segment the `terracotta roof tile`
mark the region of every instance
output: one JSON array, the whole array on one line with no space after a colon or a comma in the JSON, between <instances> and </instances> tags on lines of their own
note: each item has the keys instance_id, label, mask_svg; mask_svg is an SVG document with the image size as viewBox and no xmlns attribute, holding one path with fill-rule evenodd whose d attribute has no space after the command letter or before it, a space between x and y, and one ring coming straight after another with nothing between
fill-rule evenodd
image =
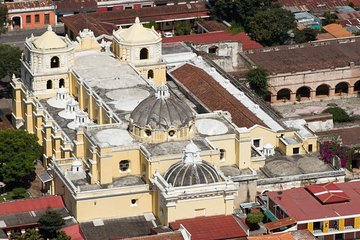
<instances>
[{"instance_id":1,"label":"terracotta roof tile","mask_svg":"<svg viewBox=\"0 0 360 240\"><path fill-rule=\"evenodd\" d=\"M305 71L310 71L316 69L327 69L337 67L347 67L351 61L356 65L360 65L360 41L355 38L346 42L339 42L336 40L329 40L324 42L285 46L280 46L275 48L266 48L246 53L246 56L250 58L256 65L266 69L271 74Z\"/></svg>"},{"instance_id":2,"label":"terracotta roof tile","mask_svg":"<svg viewBox=\"0 0 360 240\"><path fill-rule=\"evenodd\" d=\"M85 28L92 30L96 35L105 34L111 34L112 30L116 29L116 25L129 24L133 23L135 18L139 17L142 22L147 22L152 20L156 21L160 21L172 19L207 17L208 15L208 10L204 1L199 3L187 4L163 6L135 9L129 9L120 11L116 11L96 13L79 14L70 16L63 17L62 20L67 28L69 28L72 32L76 34Z\"/></svg>"},{"instance_id":3,"label":"terracotta roof tile","mask_svg":"<svg viewBox=\"0 0 360 240\"><path fill-rule=\"evenodd\" d=\"M212 32L200 34L187 35L171 37L167 38L163 38L163 43L180 42L190 42L202 44L207 43L221 42L232 41L240 42L243 44L243 48L244 50L249 49L255 49L262 48L262 45L255 41L251 40L249 36L245 33L232 34L229 32L221 31L217 31L219 32Z\"/></svg>"},{"instance_id":4,"label":"terracotta roof tile","mask_svg":"<svg viewBox=\"0 0 360 240\"><path fill-rule=\"evenodd\" d=\"M244 231L236 220L234 216L230 215L226 216L222 215L221 216L201 217L194 218L190 219L179 220L169 224L172 229L179 229L181 223L184 227L188 230L191 235L191 240L204 240L227 239L231 239L245 237L247 236L246 232Z\"/></svg>"},{"instance_id":5,"label":"terracotta roof tile","mask_svg":"<svg viewBox=\"0 0 360 240\"><path fill-rule=\"evenodd\" d=\"M171 74L179 81L193 94L204 104L213 111L218 110L222 110L230 112L232 117L233 122L239 127L245 127L250 128L256 124L264 126L267 125L263 122L253 113L239 101L233 96L215 80L208 74L203 70L195 66L188 64L186 64L172 71Z\"/></svg>"},{"instance_id":6,"label":"terracotta roof tile","mask_svg":"<svg viewBox=\"0 0 360 240\"><path fill-rule=\"evenodd\" d=\"M341 26L343 25L337 24L331 24L324 26L323 29L332 35L337 38L347 37L351 37L352 35L352 33L346 30L347 29Z\"/></svg>"},{"instance_id":7,"label":"terracotta roof tile","mask_svg":"<svg viewBox=\"0 0 360 240\"><path fill-rule=\"evenodd\" d=\"M64 205L61 197L59 196L53 196L49 197L38 198L19 200L8 202L6 202L0 203L0 215L5 215L18 213L25 212L34 211L45 210L49 208L64 208Z\"/></svg>"},{"instance_id":8,"label":"terracotta roof tile","mask_svg":"<svg viewBox=\"0 0 360 240\"><path fill-rule=\"evenodd\" d=\"M38 1L28 1L10 2L5 2L6 5L9 11L19 9L21 9L36 8L54 6L53 1L49 0L42 0Z\"/></svg>"},{"instance_id":9,"label":"terracotta roof tile","mask_svg":"<svg viewBox=\"0 0 360 240\"><path fill-rule=\"evenodd\" d=\"M159 234L155 235L143 236L140 237L126 238L123 240L182 240L184 239L181 233L182 232L177 231L176 232L164 233Z\"/></svg>"},{"instance_id":10,"label":"terracotta roof tile","mask_svg":"<svg viewBox=\"0 0 360 240\"><path fill-rule=\"evenodd\" d=\"M96 12L97 8L97 4L96 0L65 0L63 1L56 1L55 4L57 8L57 12L59 13L68 12L81 12L92 11Z\"/></svg>"}]
</instances>

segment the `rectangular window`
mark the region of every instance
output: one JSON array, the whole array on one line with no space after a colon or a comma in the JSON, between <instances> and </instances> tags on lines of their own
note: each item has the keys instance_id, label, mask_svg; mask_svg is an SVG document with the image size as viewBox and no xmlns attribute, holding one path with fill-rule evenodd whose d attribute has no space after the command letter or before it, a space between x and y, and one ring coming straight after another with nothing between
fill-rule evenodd
<instances>
[{"instance_id":1,"label":"rectangular window","mask_svg":"<svg viewBox=\"0 0 360 240\"><path fill-rule=\"evenodd\" d=\"M44 24L50 24L50 15L49 14L45 14L44 17Z\"/></svg>"},{"instance_id":2,"label":"rectangular window","mask_svg":"<svg viewBox=\"0 0 360 240\"><path fill-rule=\"evenodd\" d=\"M260 146L260 139L253 139L253 145L257 148L261 147Z\"/></svg>"},{"instance_id":3,"label":"rectangular window","mask_svg":"<svg viewBox=\"0 0 360 240\"><path fill-rule=\"evenodd\" d=\"M35 17L35 23L39 23L40 22L40 18L39 14L36 14Z\"/></svg>"},{"instance_id":4,"label":"rectangular window","mask_svg":"<svg viewBox=\"0 0 360 240\"><path fill-rule=\"evenodd\" d=\"M31 23L31 15L26 15L26 22L27 24Z\"/></svg>"},{"instance_id":5,"label":"rectangular window","mask_svg":"<svg viewBox=\"0 0 360 240\"><path fill-rule=\"evenodd\" d=\"M113 7L107 7L107 11L113 11Z\"/></svg>"},{"instance_id":6,"label":"rectangular window","mask_svg":"<svg viewBox=\"0 0 360 240\"><path fill-rule=\"evenodd\" d=\"M313 150L313 146L314 145L310 144L308 146L308 152L312 152Z\"/></svg>"},{"instance_id":7,"label":"rectangular window","mask_svg":"<svg viewBox=\"0 0 360 240\"><path fill-rule=\"evenodd\" d=\"M293 154L299 154L299 147L295 148L293 148Z\"/></svg>"},{"instance_id":8,"label":"rectangular window","mask_svg":"<svg viewBox=\"0 0 360 240\"><path fill-rule=\"evenodd\" d=\"M126 7L124 8L126 9L132 9L132 6L128 6Z\"/></svg>"}]
</instances>

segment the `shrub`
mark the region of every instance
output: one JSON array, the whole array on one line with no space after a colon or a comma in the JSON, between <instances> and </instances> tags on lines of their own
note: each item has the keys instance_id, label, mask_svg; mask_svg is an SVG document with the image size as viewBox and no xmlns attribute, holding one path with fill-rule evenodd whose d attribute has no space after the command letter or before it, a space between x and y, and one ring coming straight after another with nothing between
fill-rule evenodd
<instances>
[{"instance_id":1,"label":"shrub","mask_svg":"<svg viewBox=\"0 0 360 240\"><path fill-rule=\"evenodd\" d=\"M261 212L255 212L247 214L247 216L246 220L248 227L249 225L250 230L255 230L259 229L259 227L258 223L263 221L264 217L264 214Z\"/></svg>"},{"instance_id":2,"label":"shrub","mask_svg":"<svg viewBox=\"0 0 360 240\"><path fill-rule=\"evenodd\" d=\"M351 119L349 115L341 108L337 107L331 107L324 110L323 113L328 113L332 114L334 122L346 122L351 121Z\"/></svg>"},{"instance_id":3,"label":"shrub","mask_svg":"<svg viewBox=\"0 0 360 240\"><path fill-rule=\"evenodd\" d=\"M12 191L13 195L13 199L19 199L26 198L26 189L24 188L14 188Z\"/></svg>"}]
</instances>

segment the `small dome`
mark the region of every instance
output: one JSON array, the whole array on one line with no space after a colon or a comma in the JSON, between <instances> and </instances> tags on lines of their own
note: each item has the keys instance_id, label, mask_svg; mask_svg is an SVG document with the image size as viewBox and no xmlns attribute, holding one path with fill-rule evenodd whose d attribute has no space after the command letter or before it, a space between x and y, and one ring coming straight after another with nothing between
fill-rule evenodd
<instances>
[{"instance_id":1,"label":"small dome","mask_svg":"<svg viewBox=\"0 0 360 240\"><path fill-rule=\"evenodd\" d=\"M219 176L215 169L208 163L200 159L200 150L192 141L184 148L184 153L183 160L171 166L166 173L164 177L166 181L174 186L174 187L187 186L198 184L205 184L210 183L219 182Z\"/></svg>"},{"instance_id":2,"label":"small dome","mask_svg":"<svg viewBox=\"0 0 360 240\"><path fill-rule=\"evenodd\" d=\"M134 24L130 27L126 29L121 28L114 33L115 37L116 37L120 40L129 43L141 43L154 42L161 41L161 36L152 28L145 28L140 22L139 18L137 17Z\"/></svg>"},{"instance_id":3,"label":"small dome","mask_svg":"<svg viewBox=\"0 0 360 240\"><path fill-rule=\"evenodd\" d=\"M51 27L49 24L47 31L35 40L33 43L36 48L46 50L50 49L54 49L65 48L67 45L64 40L60 37L54 32L53 32Z\"/></svg>"},{"instance_id":4,"label":"small dome","mask_svg":"<svg viewBox=\"0 0 360 240\"><path fill-rule=\"evenodd\" d=\"M138 127L143 128L151 128L151 130L167 130L172 128L177 129L188 126L193 119L193 114L191 110L187 105L177 98L171 95L170 94L166 85L158 88L157 93L143 100L133 111L130 116L130 121L132 121L132 124Z\"/></svg>"}]
</instances>

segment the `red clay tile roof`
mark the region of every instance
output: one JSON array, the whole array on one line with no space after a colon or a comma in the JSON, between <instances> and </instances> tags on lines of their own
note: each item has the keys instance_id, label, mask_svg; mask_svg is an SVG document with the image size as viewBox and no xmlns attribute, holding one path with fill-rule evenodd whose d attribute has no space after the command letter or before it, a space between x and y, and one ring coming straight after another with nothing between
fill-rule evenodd
<instances>
[{"instance_id":1,"label":"red clay tile roof","mask_svg":"<svg viewBox=\"0 0 360 240\"><path fill-rule=\"evenodd\" d=\"M295 240L291 233L287 232L288 233L281 233L271 234L260 236L255 236L247 237L247 240Z\"/></svg>"},{"instance_id":2,"label":"red clay tile roof","mask_svg":"<svg viewBox=\"0 0 360 240\"><path fill-rule=\"evenodd\" d=\"M85 240L81 231L80 225L79 224L75 224L70 226L62 228L61 231L64 231L67 235L71 237L71 240Z\"/></svg>"},{"instance_id":3,"label":"red clay tile roof","mask_svg":"<svg viewBox=\"0 0 360 240\"><path fill-rule=\"evenodd\" d=\"M331 130L327 131L319 132L315 133L320 136L340 136L343 145L349 146L354 145L360 145L360 127L350 127L352 128L347 128Z\"/></svg>"},{"instance_id":4,"label":"red clay tile roof","mask_svg":"<svg viewBox=\"0 0 360 240\"><path fill-rule=\"evenodd\" d=\"M122 240L182 240L184 239L181 232L177 231L175 232L161 233L161 234L145 236L136 237L130 238L126 238Z\"/></svg>"},{"instance_id":5,"label":"red clay tile roof","mask_svg":"<svg viewBox=\"0 0 360 240\"><path fill-rule=\"evenodd\" d=\"M179 220L172 223L170 223L170 228L175 229L179 229L181 223L191 235L191 240L206 240L225 239L229 239L245 237L247 236L246 232L243 230L237 221L234 216L230 215L226 216L222 215L221 216L201 217L194 218L190 219Z\"/></svg>"},{"instance_id":6,"label":"red clay tile roof","mask_svg":"<svg viewBox=\"0 0 360 240\"><path fill-rule=\"evenodd\" d=\"M337 38L347 37L351 37L352 35L351 31L350 33L346 28L345 29L342 25L333 23L334 24L329 24L323 27L324 30L329 33L333 36Z\"/></svg>"},{"instance_id":7,"label":"red clay tile roof","mask_svg":"<svg viewBox=\"0 0 360 240\"><path fill-rule=\"evenodd\" d=\"M239 127L245 127L250 128L256 124L264 126L267 125L263 122L253 113L245 106L233 96L215 80L207 73L203 70L195 66L188 64L186 64L172 71L171 74L204 104L213 111L218 110L222 110L230 112L232 117L232 121Z\"/></svg>"},{"instance_id":8,"label":"red clay tile roof","mask_svg":"<svg viewBox=\"0 0 360 240\"><path fill-rule=\"evenodd\" d=\"M171 37L167 38L163 38L163 43L180 42L191 42L201 44L220 42L233 41L240 42L243 44L243 48L244 50L249 49L257 49L262 48L262 45L255 41L251 40L249 36L245 33L232 34L229 32L221 31L217 31L219 32L212 32L200 34L187 35Z\"/></svg>"},{"instance_id":9,"label":"red clay tile roof","mask_svg":"<svg viewBox=\"0 0 360 240\"><path fill-rule=\"evenodd\" d=\"M135 9L129 9L120 11L116 11L96 13L79 14L70 16L63 17L62 20L66 27L76 34L85 28L92 30L96 35L105 34L111 34L112 30L116 28L116 25L132 24L137 16L143 22L148 22L152 20L157 21L171 20L176 19L189 18L208 17L208 10L204 1L199 3L175 5L163 6ZM109 29L104 27L109 25Z\"/></svg>"},{"instance_id":10,"label":"red clay tile roof","mask_svg":"<svg viewBox=\"0 0 360 240\"><path fill-rule=\"evenodd\" d=\"M252 53L246 53L246 56L252 60L256 65L266 69L270 74L283 73L287 73L323 69L327 69L335 67L347 67L351 61L356 65L360 65L360 40L355 38L345 43L334 40L330 40L323 42L301 44L299 45L281 46L274 48L267 48L256 50L252 50Z\"/></svg>"},{"instance_id":11,"label":"red clay tile roof","mask_svg":"<svg viewBox=\"0 0 360 240\"><path fill-rule=\"evenodd\" d=\"M209 20L198 23L198 25L199 25L206 29L208 33L209 32L220 31L225 31L228 27L224 24L221 22L214 20Z\"/></svg>"},{"instance_id":12,"label":"red clay tile roof","mask_svg":"<svg viewBox=\"0 0 360 240\"><path fill-rule=\"evenodd\" d=\"M334 184L332 183L327 183L323 184L319 184L307 186L304 188L307 190L316 198L322 203L324 204L335 203L345 202L350 200L348 196Z\"/></svg>"},{"instance_id":13,"label":"red clay tile roof","mask_svg":"<svg viewBox=\"0 0 360 240\"><path fill-rule=\"evenodd\" d=\"M303 187L280 191L282 193L275 191L266 193L280 208L297 221L305 221L313 219L319 219L335 217L343 217L351 215L356 215L360 214L360 209L358 205L360 201L360 181L352 182L334 184L347 195L350 200L345 202L327 204L323 204Z\"/></svg>"},{"instance_id":14,"label":"red clay tile roof","mask_svg":"<svg viewBox=\"0 0 360 240\"><path fill-rule=\"evenodd\" d=\"M283 218L276 221L265 223L264 226L268 231L273 231L271 230L279 229L283 227L286 227L292 225L296 223L295 219L294 219L290 217L286 217L288 218Z\"/></svg>"},{"instance_id":15,"label":"red clay tile roof","mask_svg":"<svg viewBox=\"0 0 360 240\"><path fill-rule=\"evenodd\" d=\"M6 5L9 11L14 10L21 9L38 8L43 7L54 6L53 1L49 0L41 0L39 1L28 1L10 2L5 2Z\"/></svg>"},{"instance_id":16,"label":"red clay tile roof","mask_svg":"<svg viewBox=\"0 0 360 240\"><path fill-rule=\"evenodd\" d=\"M336 6L348 6L350 2L353 2L353 0L320 0L322 1L314 0L305 0L307 1L301 0L278 0L281 5L289 7L294 6L305 6L305 9L307 9L312 12L316 12L315 13L327 11L334 10Z\"/></svg>"},{"instance_id":17,"label":"red clay tile roof","mask_svg":"<svg viewBox=\"0 0 360 240\"><path fill-rule=\"evenodd\" d=\"M58 13L69 12L77 12L94 11L94 13L97 9L97 4L96 0L65 0L63 1L55 1L55 5L57 6L57 11Z\"/></svg>"},{"instance_id":18,"label":"red clay tile roof","mask_svg":"<svg viewBox=\"0 0 360 240\"><path fill-rule=\"evenodd\" d=\"M0 203L0 215L5 215L18 213L25 212L34 211L45 210L49 208L64 208L64 204L61 197L59 196L53 196L49 197L38 198L19 200L8 202L6 202Z\"/></svg>"}]
</instances>

